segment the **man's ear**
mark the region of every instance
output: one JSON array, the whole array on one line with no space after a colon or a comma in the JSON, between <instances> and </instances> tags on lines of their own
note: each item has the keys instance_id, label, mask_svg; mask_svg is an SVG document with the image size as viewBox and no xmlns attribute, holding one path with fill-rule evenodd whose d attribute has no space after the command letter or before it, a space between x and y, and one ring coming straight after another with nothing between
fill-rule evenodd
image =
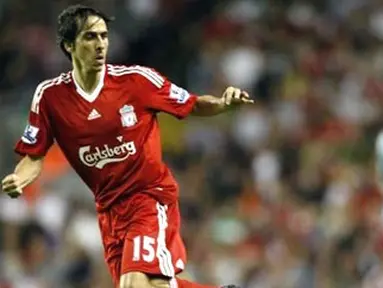
<instances>
[{"instance_id":1,"label":"man's ear","mask_svg":"<svg viewBox=\"0 0 383 288\"><path fill-rule=\"evenodd\" d=\"M70 54L73 52L74 48L74 44L72 43L65 42L64 45L65 50Z\"/></svg>"}]
</instances>

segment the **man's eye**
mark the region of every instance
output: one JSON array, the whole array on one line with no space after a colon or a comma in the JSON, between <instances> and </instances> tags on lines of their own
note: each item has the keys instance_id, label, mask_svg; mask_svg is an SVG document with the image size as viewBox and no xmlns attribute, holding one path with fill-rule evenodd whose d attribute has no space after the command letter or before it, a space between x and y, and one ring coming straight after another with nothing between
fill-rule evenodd
<instances>
[{"instance_id":1,"label":"man's eye","mask_svg":"<svg viewBox=\"0 0 383 288\"><path fill-rule=\"evenodd\" d=\"M85 36L86 39L93 39L94 37L95 36L91 33L86 33Z\"/></svg>"}]
</instances>

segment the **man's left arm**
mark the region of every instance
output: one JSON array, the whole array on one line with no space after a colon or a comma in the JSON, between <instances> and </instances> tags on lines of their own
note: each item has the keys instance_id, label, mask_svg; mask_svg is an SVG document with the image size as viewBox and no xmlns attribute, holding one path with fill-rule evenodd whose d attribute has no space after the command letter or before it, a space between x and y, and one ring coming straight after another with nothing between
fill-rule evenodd
<instances>
[{"instance_id":1,"label":"man's left arm","mask_svg":"<svg viewBox=\"0 0 383 288\"><path fill-rule=\"evenodd\" d=\"M217 97L209 95L199 96L196 101L193 108L191 114L198 116L213 116L227 111L242 104L252 104L255 102L248 96L250 95L246 92L234 87L228 87L225 91L221 97Z\"/></svg>"},{"instance_id":2,"label":"man's left arm","mask_svg":"<svg viewBox=\"0 0 383 288\"><path fill-rule=\"evenodd\" d=\"M168 79L152 69L144 67L137 68L138 72L135 78L135 86L137 90L137 96L143 107L152 111L159 112L164 112L172 115L180 119L184 118L189 115L204 116L213 116L227 111L242 104L250 104L254 103L246 92L234 87L230 87L225 90L221 97L217 97L209 95L198 96L193 94L169 81Z\"/></svg>"}]
</instances>

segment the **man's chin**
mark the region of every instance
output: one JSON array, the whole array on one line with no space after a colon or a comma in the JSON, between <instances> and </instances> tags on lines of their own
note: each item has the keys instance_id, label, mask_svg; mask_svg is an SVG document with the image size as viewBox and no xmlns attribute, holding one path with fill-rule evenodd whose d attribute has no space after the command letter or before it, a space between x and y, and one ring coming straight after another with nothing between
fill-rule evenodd
<instances>
[{"instance_id":1,"label":"man's chin","mask_svg":"<svg viewBox=\"0 0 383 288\"><path fill-rule=\"evenodd\" d=\"M97 71L102 71L103 67L104 67L105 63L98 62L94 64L92 68L94 69L92 70L99 72Z\"/></svg>"}]
</instances>

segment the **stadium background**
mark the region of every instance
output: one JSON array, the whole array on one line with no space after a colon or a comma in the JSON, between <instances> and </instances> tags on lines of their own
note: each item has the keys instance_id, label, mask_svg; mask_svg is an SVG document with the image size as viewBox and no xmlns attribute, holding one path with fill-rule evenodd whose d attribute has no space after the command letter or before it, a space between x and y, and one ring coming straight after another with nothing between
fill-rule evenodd
<instances>
[{"instance_id":1,"label":"stadium background","mask_svg":"<svg viewBox=\"0 0 383 288\"><path fill-rule=\"evenodd\" d=\"M383 86L383 5L381 1L365 0L258 0L102 0L77 2L93 4L116 17L110 32L110 62L147 65L156 68L175 82L194 92L220 95L226 85L236 85L248 90L257 100L257 105L211 119L194 118L181 122L165 116L161 116L165 157L180 183L183 218L183 232L189 253L187 277L208 283L239 283L245 288L383 287L383 248L381 203L382 199L374 184L373 151L375 138L382 124ZM42 177L17 201L0 197L0 287L19 288L111 287L103 261L96 218L90 193L69 168L57 148L53 147L48 156ZM17 158L12 152L13 145L23 131L33 91L39 82L69 68L69 64L55 44L55 20L60 10L75 1L25 0L0 0L0 171L0 175L11 173Z\"/></svg>"}]
</instances>

